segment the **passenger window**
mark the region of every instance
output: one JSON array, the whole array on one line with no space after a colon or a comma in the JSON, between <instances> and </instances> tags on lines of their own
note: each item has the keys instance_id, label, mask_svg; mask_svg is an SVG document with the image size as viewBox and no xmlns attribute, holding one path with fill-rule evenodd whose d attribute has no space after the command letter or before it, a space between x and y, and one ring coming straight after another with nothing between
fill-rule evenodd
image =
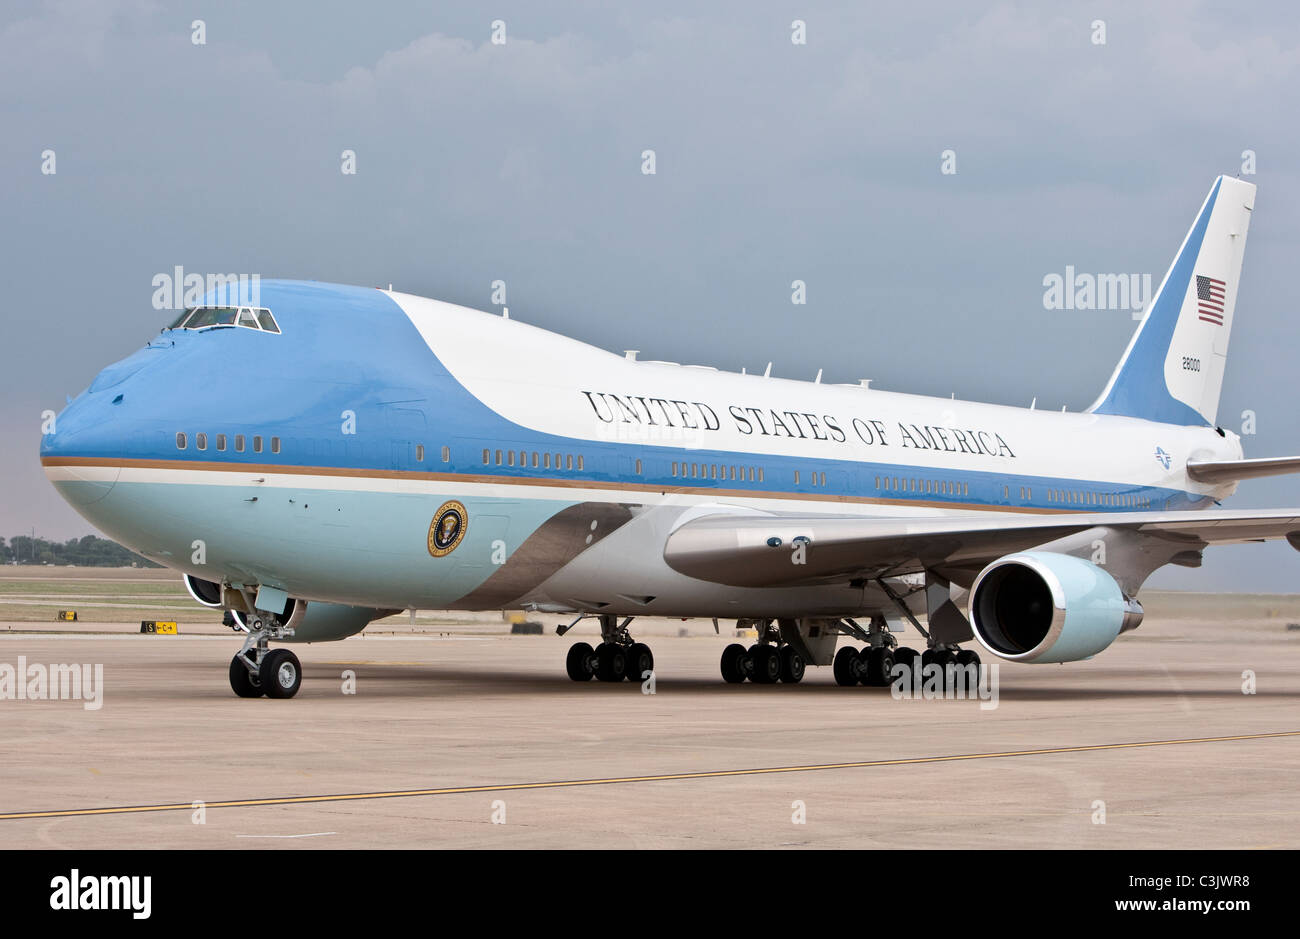
<instances>
[{"instance_id":1,"label":"passenger window","mask_svg":"<svg viewBox=\"0 0 1300 939\"><path fill-rule=\"evenodd\" d=\"M198 450L207 450L207 435L204 433L197 433L195 438L196 442L196 446Z\"/></svg>"},{"instance_id":2,"label":"passenger window","mask_svg":"<svg viewBox=\"0 0 1300 939\"><path fill-rule=\"evenodd\" d=\"M443 463L450 463L450 450L448 446L443 446L441 449L441 459Z\"/></svg>"},{"instance_id":3,"label":"passenger window","mask_svg":"<svg viewBox=\"0 0 1300 939\"><path fill-rule=\"evenodd\" d=\"M237 434L235 437L235 452L244 452L245 448L245 437L241 434Z\"/></svg>"},{"instance_id":4,"label":"passenger window","mask_svg":"<svg viewBox=\"0 0 1300 939\"><path fill-rule=\"evenodd\" d=\"M639 457L635 462L635 471L637 475L642 475L642 461Z\"/></svg>"},{"instance_id":5,"label":"passenger window","mask_svg":"<svg viewBox=\"0 0 1300 939\"><path fill-rule=\"evenodd\" d=\"M263 440L260 435L256 435L253 437L252 448L254 453L261 453L263 449Z\"/></svg>"},{"instance_id":6,"label":"passenger window","mask_svg":"<svg viewBox=\"0 0 1300 939\"><path fill-rule=\"evenodd\" d=\"M273 436L271 439L271 454L279 454L281 451L281 442L279 436Z\"/></svg>"},{"instance_id":7,"label":"passenger window","mask_svg":"<svg viewBox=\"0 0 1300 939\"><path fill-rule=\"evenodd\" d=\"M227 438L225 434L218 434L216 437L216 449L219 451L225 451L227 448Z\"/></svg>"},{"instance_id":8,"label":"passenger window","mask_svg":"<svg viewBox=\"0 0 1300 939\"><path fill-rule=\"evenodd\" d=\"M416 445L415 452L415 457L417 462L424 462L424 447L421 443L420 445Z\"/></svg>"},{"instance_id":9,"label":"passenger window","mask_svg":"<svg viewBox=\"0 0 1300 939\"><path fill-rule=\"evenodd\" d=\"M584 469L584 459L583 455L578 455L577 460L577 467L580 471Z\"/></svg>"},{"instance_id":10,"label":"passenger window","mask_svg":"<svg viewBox=\"0 0 1300 939\"><path fill-rule=\"evenodd\" d=\"M175 437L177 449L182 450L186 449L187 445L187 440L185 432L177 432Z\"/></svg>"}]
</instances>

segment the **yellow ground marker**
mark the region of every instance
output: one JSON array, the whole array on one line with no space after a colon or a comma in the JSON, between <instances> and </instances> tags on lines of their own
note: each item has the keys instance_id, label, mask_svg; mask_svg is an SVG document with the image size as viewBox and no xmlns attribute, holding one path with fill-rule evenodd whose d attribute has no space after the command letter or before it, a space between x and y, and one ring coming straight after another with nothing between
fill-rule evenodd
<instances>
[{"instance_id":1,"label":"yellow ground marker","mask_svg":"<svg viewBox=\"0 0 1300 939\"><path fill-rule=\"evenodd\" d=\"M1019 750L940 756L678 773L471 786L214 801L204 801L207 809L339 802L489 792L519 791L603 785L703 779L939 763L972 760L1035 756L1236 741L1297 737L1300 731L1280 732ZM179 803L23 812L0 813L0 820L32 819L193 810L192 802Z\"/></svg>"}]
</instances>

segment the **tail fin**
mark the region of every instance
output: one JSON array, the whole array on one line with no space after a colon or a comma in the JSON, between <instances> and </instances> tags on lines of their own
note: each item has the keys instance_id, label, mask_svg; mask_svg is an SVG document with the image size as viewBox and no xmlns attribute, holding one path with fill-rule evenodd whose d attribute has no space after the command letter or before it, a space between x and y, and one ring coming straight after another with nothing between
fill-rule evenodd
<instances>
[{"instance_id":1,"label":"tail fin","mask_svg":"<svg viewBox=\"0 0 1300 939\"><path fill-rule=\"evenodd\" d=\"M1256 185L1221 175L1214 183L1198 215L1107 386L1089 411L1101 414L1122 415L1178 425L1215 424L1248 226L1254 201Z\"/></svg>"}]
</instances>

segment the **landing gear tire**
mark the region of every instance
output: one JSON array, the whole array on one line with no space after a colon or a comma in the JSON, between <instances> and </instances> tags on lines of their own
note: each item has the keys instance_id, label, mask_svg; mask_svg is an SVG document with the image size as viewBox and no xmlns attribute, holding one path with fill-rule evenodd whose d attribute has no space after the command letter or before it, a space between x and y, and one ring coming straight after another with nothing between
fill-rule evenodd
<instances>
[{"instance_id":1,"label":"landing gear tire","mask_svg":"<svg viewBox=\"0 0 1300 939\"><path fill-rule=\"evenodd\" d=\"M751 678L755 683L766 684L775 684L781 677L781 662L779 650L775 646L767 645L756 645L749 650L754 664Z\"/></svg>"},{"instance_id":2,"label":"landing gear tire","mask_svg":"<svg viewBox=\"0 0 1300 939\"><path fill-rule=\"evenodd\" d=\"M274 649L264 655L259 665L259 679L267 697L282 699L292 698L298 692L301 682L301 668L298 658L287 649Z\"/></svg>"},{"instance_id":3,"label":"landing gear tire","mask_svg":"<svg viewBox=\"0 0 1300 939\"><path fill-rule=\"evenodd\" d=\"M629 681L638 682L646 680L648 672L653 672L654 666L654 660L652 652L648 645L641 643L635 643L626 650L626 676Z\"/></svg>"},{"instance_id":4,"label":"landing gear tire","mask_svg":"<svg viewBox=\"0 0 1300 939\"><path fill-rule=\"evenodd\" d=\"M923 675L928 667L933 665L938 667L938 687L942 690L947 688L949 683L949 674L947 666L954 663L954 655L950 650L944 649L935 650L927 649L921 656Z\"/></svg>"},{"instance_id":5,"label":"landing gear tire","mask_svg":"<svg viewBox=\"0 0 1300 939\"><path fill-rule=\"evenodd\" d=\"M878 687L887 686L893 678L891 674L894 664L894 657L887 648L873 648L865 651L860 657L862 664L861 684L869 686Z\"/></svg>"},{"instance_id":6,"label":"landing gear tire","mask_svg":"<svg viewBox=\"0 0 1300 939\"><path fill-rule=\"evenodd\" d=\"M803 679L806 669L806 664L802 656L792 647L787 645L781 648L779 653L780 661L780 680L785 683L798 683Z\"/></svg>"},{"instance_id":7,"label":"landing gear tire","mask_svg":"<svg viewBox=\"0 0 1300 939\"><path fill-rule=\"evenodd\" d=\"M571 680L578 682L588 681L593 677L592 658L596 654L591 645L585 642L579 642L571 646L568 652L566 660L566 671Z\"/></svg>"},{"instance_id":8,"label":"landing gear tire","mask_svg":"<svg viewBox=\"0 0 1300 939\"><path fill-rule=\"evenodd\" d=\"M615 643L601 643L596 650L597 663L595 675L598 680L606 682L617 682L623 680L627 664L627 656L623 647Z\"/></svg>"},{"instance_id":9,"label":"landing gear tire","mask_svg":"<svg viewBox=\"0 0 1300 939\"><path fill-rule=\"evenodd\" d=\"M743 683L746 677L743 663L747 654L746 649L742 645L733 643L727 646L723 651L720 662L720 668L723 679L728 683Z\"/></svg>"},{"instance_id":10,"label":"landing gear tire","mask_svg":"<svg viewBox=\"0 0 1300 939\"><path fill-rule=\"evenodd\" d=\"M979 655L972 650L960 650L955 655L954 660L959 672L954 679L958 682L958 689L964 689L969 693L978 688L981 676L980 659ZM971 670L969 666L975 666Z\"/></svg>"},{"instance_id":11,"label":"landing gear tire","mask_svg":"<svg viewBox=\"0 0 1300 939\"><path fill-rule=\"evenodd\" d=\"M833 661L833 673L837 684L844 686L856 685L859 680L860 667L858 662L859 656L857 650L849 645L838 650Z\"/></svg>"},{"instance_id":12,"label":"landing gear tire","mask_svg":"<svg viewBox=\"0 0 1300 939\"><path fill-rule=\"evenodd\" d=\"M917 650L906 647L900 647L893 650L894 660L896 664L902 664L911 669L914 665L916 659L920 654Z\"/></svg>"},{"instance_id":13,"label":"landing gear tire","mask_svg":"<svg viewBox=\"0 0 1300 939\"><path fill-rule=\"evenodd\" d=\"M954 657L953 653L949 650L938 650L932 653L931 662L943 668L953 663Z\"/></svg>"},{"instance_id":14,"label":"landing gear tire","mask_svg":"<svg viewBox=\"0 0 1300 939\"><path fill-rule=\"evenodd\" d=\"M243 662L242 658L237 655L231 659L229 671L230 684L236 695L242 698L254 698L261 697L264 692L260 683Z\"/></svg>"}]
</instances>

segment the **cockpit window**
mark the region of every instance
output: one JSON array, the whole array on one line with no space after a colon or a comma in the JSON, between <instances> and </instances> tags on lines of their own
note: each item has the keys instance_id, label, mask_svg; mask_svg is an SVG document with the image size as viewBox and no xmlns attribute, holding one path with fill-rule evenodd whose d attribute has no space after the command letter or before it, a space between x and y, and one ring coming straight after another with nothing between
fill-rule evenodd
<instances>
[{"instance_id":1,"label":"cockpit window","mask_svg":"<svg viewBox=\"0 0 1300 939\"><path fill-rule=\"evenodd\" d=\"M218 327L235 326L279 334L280 330L270 311L264 308L238 307L195 307L185 310L169 328L197 330Z\"/></svg>"},{"instance_id":2,"label":"cockpit window","mask_svg":"<svg viewBox=\"0 0 1300 939\"><path fill-rule=\"evenodd\" d=\"M239 310L233 307L210 307L206 308L195 308L184 322L181 328L190 329L200 329L218 326L234 326Z\"/></svg>"}]
</instances>

